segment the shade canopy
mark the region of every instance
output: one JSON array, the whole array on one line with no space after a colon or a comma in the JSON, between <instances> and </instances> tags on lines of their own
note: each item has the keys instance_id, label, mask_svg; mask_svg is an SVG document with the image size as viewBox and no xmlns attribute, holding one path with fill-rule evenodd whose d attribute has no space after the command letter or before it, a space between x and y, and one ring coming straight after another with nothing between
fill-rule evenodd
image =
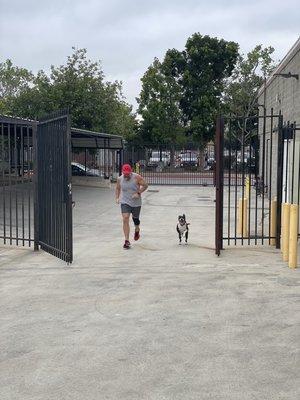
<instances>
[{"instance_id":1,"label":"shade canopy","mask_svg":"<svg viewBox=\"0 0 300 400\"><path fill-rule=\"evenodd\" d=\"M75 128L71 128L71 142L73 148L79 148L110 149L119 150L123 148L123 138L120 136L103 133L96 132Z\"/></svg>"},{"instance_id":2,"label":"shade canopy","mask_svg":"<svg viewBox=\"0 0 300 400\"><path fill-rule=\"evenodd\" d=\"M123 149L123 137L116 135L112 135L105 133L96 132L83 129L75 128L71 128L71 142L72 148L93 149L104 149L119 150ZM22 126L22 129L27 129L26 137L28 137L28 143L32 144L32 127L37 125L39 121L35 121L27 119L12 117L4 115L0 115L0 136L4 135L5 136L9 135L13 137L15 134L15 126L16 128L16 133Z\"/></svg>"}]
</instances>

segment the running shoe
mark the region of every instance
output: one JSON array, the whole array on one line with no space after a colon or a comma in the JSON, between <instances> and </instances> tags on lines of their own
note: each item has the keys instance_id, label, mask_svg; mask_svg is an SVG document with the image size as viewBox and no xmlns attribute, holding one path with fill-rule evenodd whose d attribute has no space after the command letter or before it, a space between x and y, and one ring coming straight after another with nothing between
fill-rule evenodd
<instances>
[{"instance_id":1,"label":"running shoe","mask_svg":"<svg viewBox=\"0 0 300 400\"><path fill-rule=\"evenodd\" d=\"M125 240L125 242L123 246L123 249L130 249L130 242L127 240Z\"/></svg>"},{"instance_id":2,"label":"running shoe","mask_svg":"<svg viewBox=\"0 0 300 400\"><path fill-rule=\"evenodd\" d=\"M136 231L135 230L134 239L135 241L139 240L140 236L140 230Z\"/></svg>"}]
</instances>

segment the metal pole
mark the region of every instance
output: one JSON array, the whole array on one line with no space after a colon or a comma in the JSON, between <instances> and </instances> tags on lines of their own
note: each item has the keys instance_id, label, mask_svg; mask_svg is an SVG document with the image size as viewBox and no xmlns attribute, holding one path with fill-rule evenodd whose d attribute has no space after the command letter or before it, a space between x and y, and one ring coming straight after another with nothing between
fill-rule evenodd
<instances>
[{"instance_id":1,"label":"metal pole","mask_svg":"<svg viewBox=\"0 0 300 400\"><path fill-rule=\"evenodd\" d=\"M39 250L39 207L38 184L38 140L37 136L38 134L37 129L37 124L32 125L32 137L33 159L33 181L34 203L34 250L37 251ZM27 150L27 165L28 165L27 169L29 174L29 147Z\"/></svg>"},{"instance_id":2,"label":"metal pole","mask_svg":"<svg viewBox=\"0 0 300 400\"><path fill-rule=\"evenodd\" d=\"M222 179L223 175L223 145L224 125L224 121L222 117L217 118L216 131L216 203L215 226L215 253L219 256L222 248L223 236L223 183Z\"/></svg>"},{"instance_id":3,"label":"metal pole","mask_svg":"<svg viewBox=\"0 0 300 400\"><path fill-rule=\"evenodd\" d=\"M283 173L283 151L284 147L283 136L283 119L282 115L279 115L278 124L278 134L277 147L278 145L277 152L277 207L276 230L276 248L280 250L281 221L282 196Z\"/></svg>"}]
</instances>

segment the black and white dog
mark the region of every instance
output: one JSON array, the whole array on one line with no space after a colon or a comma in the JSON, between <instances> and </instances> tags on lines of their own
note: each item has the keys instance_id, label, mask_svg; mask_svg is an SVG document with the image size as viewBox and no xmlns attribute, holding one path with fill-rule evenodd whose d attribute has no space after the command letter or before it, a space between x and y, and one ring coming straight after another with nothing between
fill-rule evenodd
<instances>
[{"instance_id":1,"label":"black and white dog","mask_svg":"<svg viewBox=\"0 0 300 400\"><path fill-rule=\"evenodd\" d=\"M189 230L188 226L190 225L190 224L186 222L186 218L184 213L183 215L178 216L178 222L176 228L179 238L179 243L180 245L182 241L182 237L185 236L185 242L187 245Z\"/></svg>"}]
</instances>

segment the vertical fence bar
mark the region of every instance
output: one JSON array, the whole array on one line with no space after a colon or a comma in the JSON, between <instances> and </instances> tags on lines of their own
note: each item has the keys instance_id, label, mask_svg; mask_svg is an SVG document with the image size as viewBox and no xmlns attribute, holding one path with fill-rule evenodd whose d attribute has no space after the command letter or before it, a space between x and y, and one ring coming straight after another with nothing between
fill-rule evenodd
<instances>
[{"instance_id":1,"label":"vertical fence bar","mask_svg":"<svg viewBox=\"0 0 300 400\"><path fill-rule=\"evenodd\" d=\"M270 152L269 172L269 185L268 189L269 199L269 245L271 244L271 211L272 199L272 171L273 151L273 129L274 117L274 113L273 108L271 108L271 112L270 129L270 149L269 154Z\"/></svg>"},{"instance_id":2,"label":"vertical fence bar","mask_svg":"<svg viewBox=\"0 0 300 400\"><path fill-rule=\"evenodd\" d=\"M6 192L5 187L6 189L5 172L6 156L5 145L4 126L3 122L2 124L1 122L1 126L2 152L1 158L2 164L2 187L3 203L2 207L3 213L3 243L6 244Z\"/></svg>"},{"instance_id":3,"label":"vertical fence bar","mask_svg":"<svg viewBox=\"0 0 300 400\"><path fill-rule=\"evenodd\" d=\"M37 160L38 153L37 140L37 124L35 123L32 127L32 143L33 151L32 155L33 171L33 192L34 200L33 198L34 204L34 249L35 251L39 250L39 214L38 191L38 186L39 172ZM29 171L29 158L27 161L28 167ZM27 183L30 184L30 181Z\"/></svg>"},{"instance_id":4,"label":"vertical fence bar","mask_svg":"<svg viewBox=\"0 0 300 400\"><path fill-rule=\"evenodd\" d=\"M238 198L238 172L237 153L237 146L236 144L235 155L235 199L234 203L235 205L234 210L235 208L234 217L234 244L237 245L237 216Z\"/></svg>"},{"instance_id":5,"label":"vertical fence bar","mask_svg":"<svg viewBox=\"0 0 300 400\"><path fill-rule=\"evenodd\" d=\"M280 113L278 120L278 127L277 150L277 207L276 230L276 248L280 250L280 244L281 224L281 218L282 196L283 173L283 153L284 149L283 126L283 118Z\"/></svg>"},{"instance_id":6,"label":"vertical fence bar","mask_svg":"<svg viewBox=\"0 0 300 400\"><path fill-rule=\"evenodd\" d=\"M249 143L249 164L248 169L249 167L248 176L248 189L247 187L248 193L248 245L250 245L251 235L251 195L252 177L251 173L252 159L252 143L251 136L250 134Z\"/></svg>"},{"instance_id":7,"label":"vertical fence bar","mask_svg":"<svg viewBox=\"0 0 300 400\"><path fill-rule=\"evenodd\" d=\"M221 116L217 119L216 132L216 205L215 228L215 243L216 253L219 257L222 247L223 235L223 217L222 213L223 209L223 192L222 188L223 184L222 178L223 172L223 146L224 124L224 120Z\"/></svg>"},{"instance_id":8,"label":"vertical fence bar","mask_svg":"<svg viewBox=\"0 0 300 400\"><path fill-rule=\"evenodd\" d=\"M29 246L31 246L31 187L30 180L29 182L27 191L28 205L28 230ZM27 142L28 160L28 169L32 162L30 140L30 131L28 127L27 126L26 132L27 136L26 138Z\"/></svg>"},{"instance_id":9,"label":"vertical fence bar","mask_svg":"<svg viewBox=\"0 0 300 400\"><path fill-rule=\"evenodd\" d=\"M287 125L285 128L285 136L284 140L286 143L286 149L285 168L285 203L289 202L288 201L288 171L289 153L289 138L288 131L289 133L290 122L288 121Z\"/></svg>"},{"instance_id":10,"label":"vertical fence bar","mask_svg":"<svg viewBox=\"0 0 300 400\"><path fill-rule=\"evenodd\" d=\"M300 203L300 157L298 157L298 184L297 188L298 186L297 195L297 203L299 207ZM298 153L300 153L300 142L298 145ZM298 129L296 123L295 125L295 132Z\"/></svg>"},{"instance_id":11,"label":"vertical fence bar","mask_svg":"<svg viewBox=\"0 0 300 400\"><path fill-rule=\"evenodd\" d=\"M18 172L19 168L18 161L18 141L17 130L17 126L18 125L14 124L14 167L15 169L14 174L15 180L14 184L15 194L15 240L17 247L18 245L19 239L18 208L18 194L19 176Z\"/></svg>"},{"instance_id":12,"label":"vertical fence bar","mask_svg":"<svg viewBox=\"0 0 300 400\"><path fill-rule=\"evenodd\" d=\"M71 179L72 181L71 170L71 124L70 117L69 113L66 117L66 127L67 131L65 136L67 143L66 142L67 148L67 172L68 186L67 184L68 195L67 199L68 199L67 207L68 215L67 213L68 233L68 247L67 251L68 255L67 263L72 263L73 259L73 233L72 210L72 186Z\"/></svg>"},{"instance_id":13,"label":"vertical fence bar","mask_svg":"<svg viewBox=\"0 0 300 400\"><path fill-rule=\"evenodd\" d=\"M296 137L295 132L296 132L294 128L295 124L296 123L292 124L291 125L292 138L293 144L292 161L292 169L291 171L292 175L291 192L291 197L290 202L293 203L294 203L294 179L295 161L295 145Z\"/></svg>"},{"instance_id":14,"label":"vertical fence bar","mask_svg":"<svg viewBox=\"0 0 300 400\"><path fill-rule=\"evenodd\" d=\"M254 220L255 230L255 245L257 245L258 241L258 194L260 182L260 167L259 163L260 157L259 159L260 151L260 143L261 143L259 131L261 118L262 117L258 116L258 120L257 129L255 133L256 135L256 142L255 140L256 145L254 157L255 157L255 217L254 215L255 221Z\"/></svg>"},{"instance_id":15,"label":"vertical fence bar","mask_svg":"<svg viewBox=\"0 0 300 400\"><path fill-rule=\"evenodd\" d=\"M228 140L229 146L228 152L229 156L228 163L228 235L228 245L230 245L231 229L230 218L231 220L231 122L232 122L230 117L229 122L229 129L228 136L229 134Z\"/></svg>"},{"instance_id":16,"label":"vertical fence bar","mask_svg":"<svg viewBox=\"0 0 300 400\"><path fill-rule=\"evenodd\" d=\"M261 238L262 244L263 245L264 243L264 234L265 214L265 176L266 156L266 151L265 147L266 143L266 117L267 119L266 113L266 109L264 106L263 119L263 123L262 144L262 204L261 221L262 227L261 232L262 240Z\"/></svg>"},{"instance_id":17,"label":"vertical fence bar","mask_svg":"<svg viewBox=\"0 0 300 400\"><path fill-rule=\"evenodd\" d=\"M11 149L11 124L8 124L8 162L9 166L8 170L9 176L9 232L10 238L9 236L10 241L10 245L12 245L12 180L11 182L12 168Z\"/></svg>"},{"instance_id":18,"label":"vertical fence bar","mask_svg":"<svg viewBox=\"0 0 300 400\"><path fill-rule=\"evenodd\" d=\"M241 228L242 226L241 233L241 243L243 246L244 242L244 236L245 232L244 229L245 221L244 221L246 214L244 197L245 195L245 164L244 159L245 161L245 133L247 125L247 121L246 117L243 121L242 140L242 150L241 154L242 170L242 200L241 205L242 203L241 218Z\"/></svg>"},{"instance_id":19,"label":"vertical fence bar","mask_svg":"<svg viewBox=\"0 0 300 400\"><path fill-rule=\"evenodd\" d=\"M21 184L21 218L22 222L21 226L22 230L22 244L24 247L25 243L25 230L24 205L24 146L23 135L24 133L22 125L20 128L20 164Z\"/></svg>"}]
</instances>

